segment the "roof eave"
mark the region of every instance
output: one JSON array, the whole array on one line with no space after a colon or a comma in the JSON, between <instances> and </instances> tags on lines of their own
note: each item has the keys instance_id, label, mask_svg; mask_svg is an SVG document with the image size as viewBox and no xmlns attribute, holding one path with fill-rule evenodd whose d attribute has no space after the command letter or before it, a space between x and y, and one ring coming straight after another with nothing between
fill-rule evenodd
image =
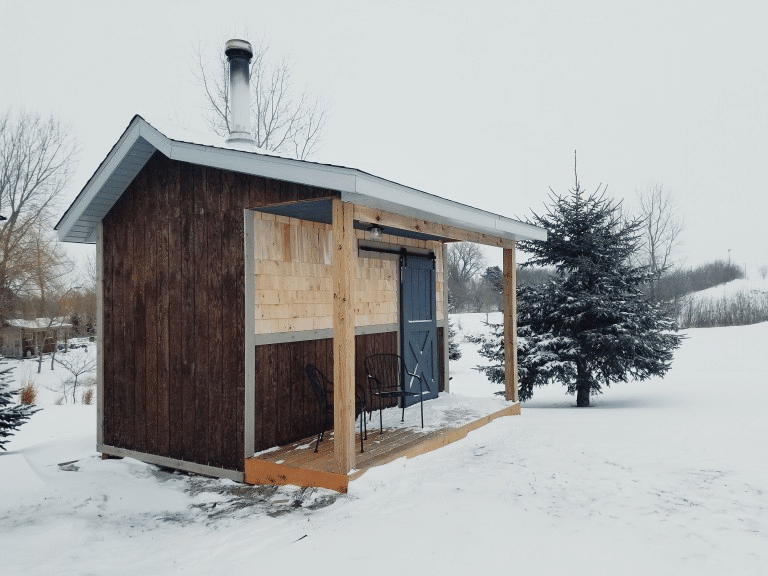
<instances>
[{"instance_id":1,"label":"roof eave","mask_svg":"<svg viewBox=\"0 0 768 576\"><path fill-rule=\"evenodd\" d=\"M508 240L546 240L546 230L541 228L433 195L351 168L310 162L174 140L167 137L139 116L135 116L118 141L56 226L61 241L94 243L97 226L93 218L85 218L84 214L94 201L115 172L135 149L140 138L170 159L334 190L341 192L343 200L373 208L498 237ZM124 191L128 183L111 182L111 194L104 206L110 207ZM144 143L144 149L129 167L137 173L149 157L149 150ZM74 230L77 225L85 230Z\"/></svg>"}]
</instances>

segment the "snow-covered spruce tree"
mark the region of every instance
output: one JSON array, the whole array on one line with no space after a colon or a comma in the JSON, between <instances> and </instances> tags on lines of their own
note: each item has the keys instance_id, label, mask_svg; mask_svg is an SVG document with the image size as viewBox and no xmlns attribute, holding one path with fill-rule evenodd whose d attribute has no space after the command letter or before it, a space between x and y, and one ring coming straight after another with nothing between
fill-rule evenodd
<instances>
[{"instance_id":1,"label":"snow-covered spruce tree","mask_svg":"<svg viewBox=\"0 0 768 576\"><path fill-rule=\"evenodd\" d=\"M0 449L6 450L4 446L10 436L38 410L30 406L13 403L13 396L19 392L10 390L10 369L0 363Z\"/></svg>"},{"instance_id":2,"label":"snow-covered spruce tree","mask_svg":"<svg viewBox=\"0 0 768 576\"><path fill-rule=\"evenodd\" d=\"M449 320L448 326L449 348L449 361L455 361L460 359L462 354L459 345L457 341L457 333L452 322Z\"/></svg>"},{"instance_id":3,"label":"snow-covered spruce tree","mask_svg":"<svg viewBox=\"0 0 768 576\"><path fill-rule=\"evenodd\" d=\"M590 396L601 392L602 386L632 378L640 380L666 373L671 365L673 350L679 347L681 338L676 332L676 326L659 304L649 301L641 289L651 278L646 269L631 266L631 257L638 248L640 220L628 222L622 219L619 205L605 198L605 190L587 194L576 179L575 187L562 197L552 192L548 213L541 215L534 213L529 222L547 228L548 240L520 242L520 249L532 255L522 267L542 266L555 268L555 276L550 282L518 288L518 374L520 399L525 401L532 396L534 387L553 382L562 382L571 394L576 393L578 407L590 406ZM493 382L503 382L504 358L501 326L494 326L491 337L483 339L480 353L492 361L492 365L479 367Z\"/></svg>"}]
</instances>

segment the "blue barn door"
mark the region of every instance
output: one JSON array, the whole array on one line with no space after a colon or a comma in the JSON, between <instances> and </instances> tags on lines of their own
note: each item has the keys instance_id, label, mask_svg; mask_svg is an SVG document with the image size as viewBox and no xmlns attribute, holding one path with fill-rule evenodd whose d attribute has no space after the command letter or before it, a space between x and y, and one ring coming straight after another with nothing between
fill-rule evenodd
<instances>
[{"instance_id":1,"label":"blue barn door","mask_svg":"<svg viewBox=\"0 0 768 576\"><path fill-rule=\"evenodd\" d=\"M402 251L400 257L401 279L400 294L401 355L408 370L421 376L423 383L423 399L437 398L438 392L437 329L436 319L435 281L435 263L434 256L426 258ZM402 374L404 386L407 391L419 393L419 381L406 374ZM411 396L406 399L406 406L418 402L418 397Z\"/></svg>"}]
</instances>

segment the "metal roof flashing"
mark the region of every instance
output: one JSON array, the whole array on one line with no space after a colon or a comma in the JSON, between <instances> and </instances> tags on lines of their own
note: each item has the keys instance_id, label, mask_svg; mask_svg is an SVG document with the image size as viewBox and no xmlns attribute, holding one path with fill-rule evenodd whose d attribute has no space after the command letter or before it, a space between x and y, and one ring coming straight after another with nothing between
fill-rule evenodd
<instances>
[{"instance_id":1,"label":"metal roof flashing","mask_svg":"<svg viewBox=\"0 0 768 576\"><path fill-rule=\"evenodd\" d=\"M411 188L352 168L292 159L264 152L242 151L224 144L217 146L169 138L140 116L136 115L55 227L62 242L95 243L97 226L156 150L171 159L340 191L343 200L364 206L510 240L546 240L546 231L541 228Z\"/></svg>"}]
</instances>

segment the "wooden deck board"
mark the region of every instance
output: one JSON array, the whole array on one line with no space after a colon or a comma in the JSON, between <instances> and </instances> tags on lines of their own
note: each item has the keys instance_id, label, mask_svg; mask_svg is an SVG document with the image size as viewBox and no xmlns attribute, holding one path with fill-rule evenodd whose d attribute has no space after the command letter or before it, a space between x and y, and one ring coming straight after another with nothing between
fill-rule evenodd
<instances>
[{"instance_id":1,"label":"wooden deck board","mask_svg":"<svg viewBox=\"0 0 768 576\"><path fill-rule=\"evenodd\" d=\"M307 487L322 487L346 493L349 481L359 477L372 467L383 465L401 457L411 458L440 448L463 438L470 432L487 424L499 417L520 414L520 403L514 403L498 411L457 427L447 427L427 432L410 428L385 428L382 435L378 429L368 430L368 439L364 442L365 452L359 453L360 439L358 431L355 436L357 468L346 475L336 473L333 430L327 431L315 454L316 435L281 447L276 450L261 453L245 460L245 482L250 484L295 485Z\"/></svg>"}]
</instances>

